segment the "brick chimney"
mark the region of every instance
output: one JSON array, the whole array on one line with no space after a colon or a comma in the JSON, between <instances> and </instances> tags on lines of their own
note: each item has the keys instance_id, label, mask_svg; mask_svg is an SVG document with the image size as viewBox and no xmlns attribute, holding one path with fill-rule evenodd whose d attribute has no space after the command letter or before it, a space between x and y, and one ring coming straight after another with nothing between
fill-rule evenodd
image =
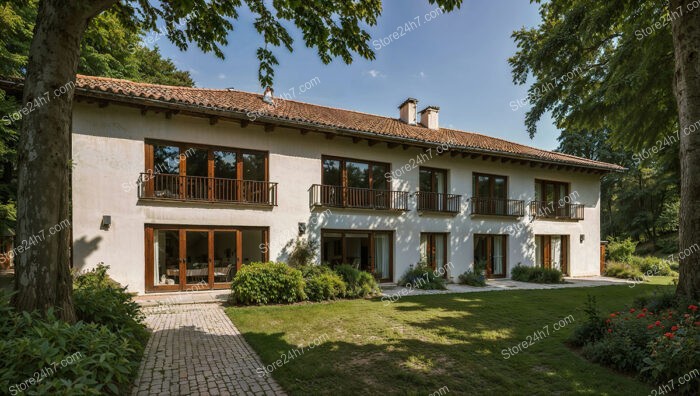
<instances>
[{"instance_id":1,"label":"brick chimney","mask_svg":"<svg viewBox=\"0 0 700 396\"><path fill-rule=\"evenodd\" d=\"M439 129L438 115L439 113L439 107L435 106L428 106L420 112L421 117L420 118L420 124L427 128L436 130Z\"/></svg>"},{"instance_id":2,"label":"brick chimney","mask_svg":"<svg viewBox=\"0 0 700 396\"><path fill-rule=\"evenodd\" d=\"M400 119L401 121L410 125L416 125L417 112L416 114L418 100L414 98L409 97L398 107L400 111Z\"/></svg>"}]
</instances>

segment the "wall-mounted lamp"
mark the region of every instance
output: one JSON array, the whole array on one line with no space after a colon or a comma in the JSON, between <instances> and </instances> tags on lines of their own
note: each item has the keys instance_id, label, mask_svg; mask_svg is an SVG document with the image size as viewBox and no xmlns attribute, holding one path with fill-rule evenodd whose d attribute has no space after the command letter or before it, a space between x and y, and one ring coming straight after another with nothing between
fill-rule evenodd
<instances>
[{"instance_id":1,"label":"wall-mounted lamp","mask_svg":"<svg viewBox=\"0 0 700 396\"><path fill-rule=\"evenodd\" d=\"M299 222L298 225L298 235L301 236L305 234L306 230L306 224L302 222Z\"/></svg>"},{"instance_id":2,"label":"wall-mounted lamp","mask_svg":"<svg viewBox=\"0 0 700 396\"><path fill-rule=\"evenodd\" d=\"M584 234L580 234L580 243L584 243L585 239L585 235Z\"/></svg>"},{"instance_id":3,"label":"wall-mounted lamp","mask_svg":"<svg viewBox=\"0 0 700 396\"><path fill-rule=\"evenodd\" d=\"M111 216L109 215L103 215L100 227L101 230L105 230L105 231L109 230L109 229L111 225Z\"/></svg>"}]
</instances>

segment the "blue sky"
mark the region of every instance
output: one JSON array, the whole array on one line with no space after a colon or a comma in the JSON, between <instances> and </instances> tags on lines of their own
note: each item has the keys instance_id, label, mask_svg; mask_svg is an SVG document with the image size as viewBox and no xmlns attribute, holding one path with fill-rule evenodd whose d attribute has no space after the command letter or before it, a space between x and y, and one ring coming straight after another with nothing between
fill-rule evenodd
<instances>
[{"instance_id":1,"label":"blue sky","mask_svg":"<svg viewBox=\"0 0 700 396\"><path fill-rule=\"evenodd\" d=\"M376 50L376 58L373 62L357 58L350 66L338 59L326 66L318 59L315 50L306 48L294 26L288 26L295 39L294 52L290 53L283 48L273 49L280 63L276 70L275 89L277 94L285 92L296 100L393 117L398 117L398 106L407 96L419 99L419 108L429 105L440 106L440 126L476 132L546 149L556 149L558 132L549 117L540 122L537 136L532 141L527 135L523 122L528 105L514 111L512 103L526 97L528 87L514 85L507 59L517 51L510 33L523 26L535 26L539 21L537 6L525 1L500 0L494 1L465 0L461 10L431 18L425 16L437 7L424 0L385 0L383 13L376 25L369 30L372 36L371 47ZM204 54L193 46L184 53L162 38L154 43L183 70L190 70L197 86L213 88L233 87L245 91L262 92L257 81L257 60L254 52L263 42L252 27L253 18L244 7L224 51L227 59L221 60L210 54ZM403 31L404 35L386 45L387 37ZM312 81L306 86L311 88L302 93L298 87ZM415 21L410 31L405 28L407 22ZM420 27L415 25L416 16L420 21Z\"/></svg>"}]
</instances>

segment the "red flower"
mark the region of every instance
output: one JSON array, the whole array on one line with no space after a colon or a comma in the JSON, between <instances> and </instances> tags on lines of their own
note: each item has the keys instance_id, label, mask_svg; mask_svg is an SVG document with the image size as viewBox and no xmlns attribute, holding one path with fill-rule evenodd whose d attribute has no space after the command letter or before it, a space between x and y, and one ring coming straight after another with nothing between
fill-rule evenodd
<instances>
[{"instance_id":1,"label":"red flower","mask_svg":"<svg viewBox=\"0 0 700 396\"><path fill-rule=\"evenodd\" d=\"M694 323L696 327L697 326L700 326L700 321Z\"/></svg>"},{"instance_id":2,"label":"red flower","mask_svg":"<svg viewBox=\"0 0 700 396\"><path fill-rule=\"evenodd\" d=\"M637 318L643 318L647 316L643 313L641 313L637 315Z\"/></svg>"},{"instance_id":3,"label":"red flower","mask_svg":"<svg viewBox=\"0 0 700 396\"><path fill-rule=\"evenodd\" d=\"M610 319L606 319L606 323L610 323L612 321Z\"/></svg>"},{"instance_id":4,"label":"red flower","mask_svg":"<svg viewBox=\"0 0 700 396\"><path fill-rule=\"evenodd\" d=\"M657 320L655 323L655 326L660 326L661 324L661 322Z\"/></svg>"},{"instance_id":5,"label":"red flower","mask_svg":"<svg viewBox=\"0 0 700 396\"><path fill-rule=\"evenodd\" d=\"M671 331L674 332L678 330L678 326L675 326L675 325L671 327Z\"/></svg>"},{"instance_id":6,"label":"red flower","mask_svg":"<svg viewBox=\"0 0 700 396\"><path fill-rule=\"evenodd\" d=\"M646 307L642 309L643 312L647 312L648 310Z\"/></svg>"},{"instance_id":7,"label":"red flower","mask_svg":"<svg viewBox=\"0 0 700 396\"><path fill-rule=\"evenodd\" d=\"M636 310L633 308L631 308L629 312L632 313L634 313Z\"/></svg>"},{"instance_id":8,"label":"red flower","mask_svg":"<svg viewBox=\"0 0 700 396\"><path fill-rule=\"evenodd\" d=\"M608 329L608 333L612 333L613 330L612 329Z\"/></svg>"},{"instance_id":9,"label":"red flower","mask_svg":"<svg viewBox=\"0 0 700 396\"><path fill-rule=\"evenodd\" d=\"M615 318L616 316L616 314L615 313L611 313L610 316L611 318Z\"/></svg>"},{"instance_id":10,"label":"red flower","mask_svg":"<svg viewBox=\"0 0 700 396\"><path fill-rule=\"evenodd\" d=\"M692 310L693 312L697 311L698 307L696 305L692 305L692 304L688 306L688 309Z\"/></svg>"},{"instance_id":11,"label":"red flower","mask_svg":"<svg viewBox=\"0 0 700 396\"><path fill-rule=\"evenodd\" d=\"M663 335L669 339L673 339L675 337L674 334L673 334L669 332L668 332Z\"/></svg>"},{"instance_id":12,"label":"red flower","mask_svg":"<svg viewBox=\"0 0 700 396\"><path fill-rule=\"evenodd\" d=\"M651 324L649 325L648 326L648 327L646 328L651 329L655 326Z\"/></svg>"},{"instance_id":13,"label":"red flower","mask_svg":"<svg viewBox=\"0 0 700 396\"><path fill-rule=\"evenodd\" d=\"M685 315L684 313L684 318L686 318L690 317L690 315L686 313Z\"/></svg>"}]
</instances>

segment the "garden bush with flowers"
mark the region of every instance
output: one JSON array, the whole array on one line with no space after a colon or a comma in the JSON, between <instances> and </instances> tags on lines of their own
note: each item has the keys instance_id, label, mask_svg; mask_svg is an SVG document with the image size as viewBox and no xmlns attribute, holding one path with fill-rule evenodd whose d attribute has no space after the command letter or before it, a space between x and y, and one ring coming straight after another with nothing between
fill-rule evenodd
<instances>
[{"instance_id":1,"label":"garden bush with flowers","mask_svg":"<svg viewBox=\"0 0 700 396\"><path fill-rule=\"evenodd\" d=\"M667 307L653 310L645 306L631 308L602 315L595 306L595 300L589 297L589 302L585 310L588 316L587 322L575 330L570 341L573 345L582 347L581 352L588 359L624 372L635 374L642 380L653 384L666 383L671 380L676 379L700 367L700 314L697 304L683 304L679 307ZM700 380L696 380L684 385L678 390L682 394L697 394L700 389Z\"/></svg>"}]
</instances>

